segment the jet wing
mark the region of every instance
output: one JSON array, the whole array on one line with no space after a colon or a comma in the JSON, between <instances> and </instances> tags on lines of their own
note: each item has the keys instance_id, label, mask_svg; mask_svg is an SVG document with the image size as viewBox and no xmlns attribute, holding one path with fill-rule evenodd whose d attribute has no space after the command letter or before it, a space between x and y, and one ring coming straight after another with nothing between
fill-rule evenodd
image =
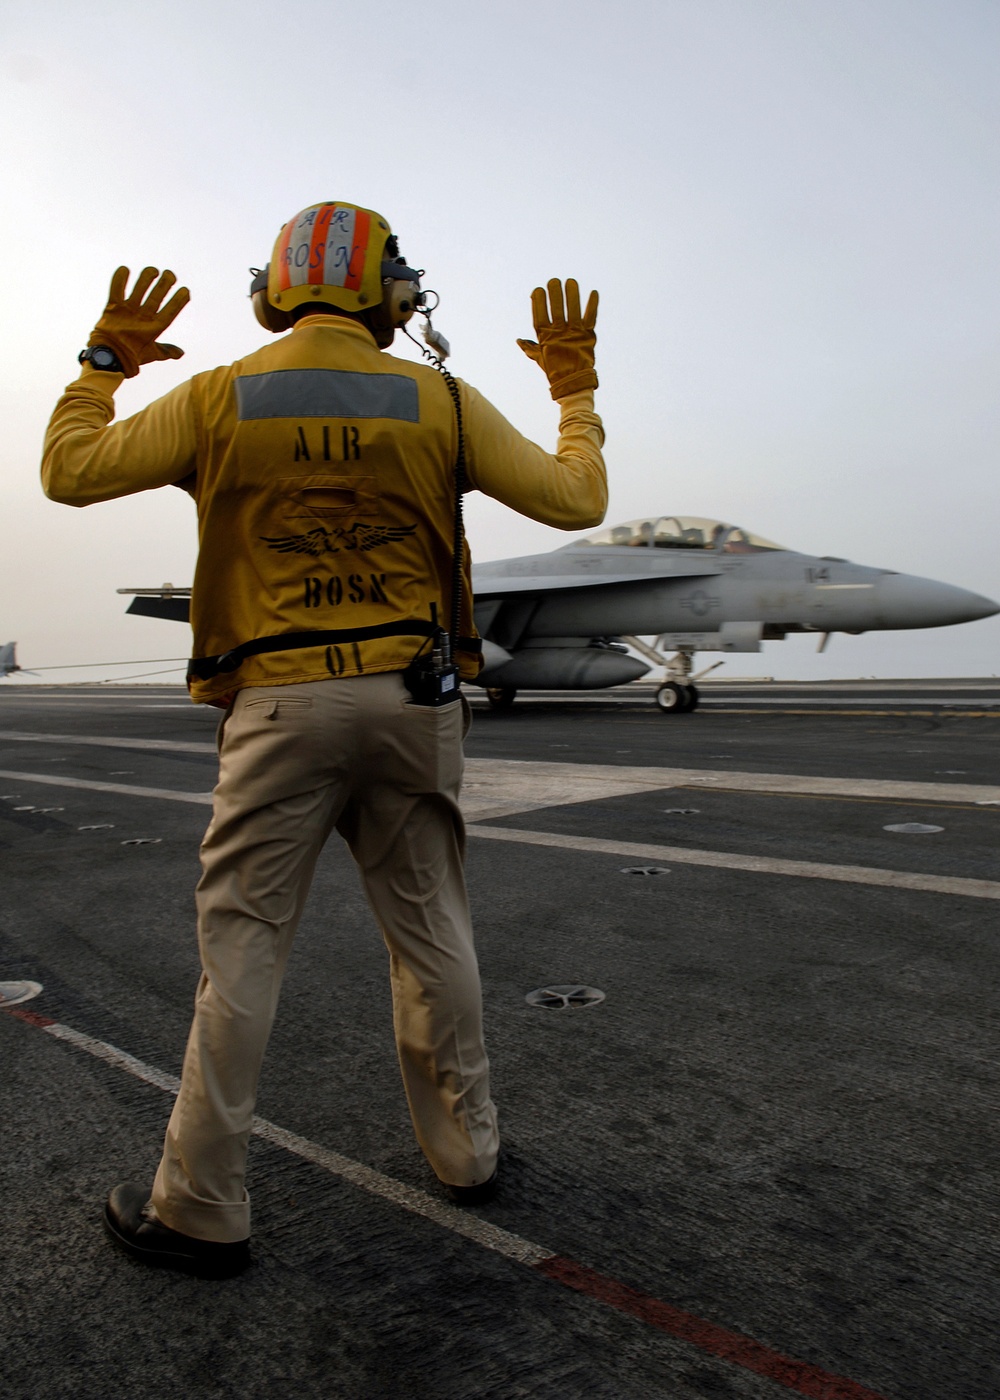
<instances>
[{"instance_id":1,"label":"jet wing","mask_svg":"<svg viewBox=\"0 0 1000 1400\"><path fill-rule=\"evenodd\" d=\"M478 602L532 594L550 595L564 591L708 577L722 573L720 568L702 563L697 567L677 568L677 561L671 561L673 567L664 572L634 569L629 572L602 572L595 566L600 562L589 552L573 572L548 572L539 568L534 560L501 562L504 572L497 572L488 564L473 566L473 592ZM186 622L189 618L190 589L117 589L118 593L134 595L126 612L132 614Z\"/></svg>"},{"instance_id":2,"label":"jet wing","mask_svg":"<svg viewBox=\"0 0 1000 1400\"><path fill-rule=\"evenodd\" d=\"M518 594L539 593L550 594L567 590L607 587L629 584L641 584L713 576L721 573L720 568L703 567L660 573L641 572L613 573L586 572L555 574L538 572L509 574L489 574L484 566L473 567L473 592L478 601Z\"/></svg>"}]
</instances>

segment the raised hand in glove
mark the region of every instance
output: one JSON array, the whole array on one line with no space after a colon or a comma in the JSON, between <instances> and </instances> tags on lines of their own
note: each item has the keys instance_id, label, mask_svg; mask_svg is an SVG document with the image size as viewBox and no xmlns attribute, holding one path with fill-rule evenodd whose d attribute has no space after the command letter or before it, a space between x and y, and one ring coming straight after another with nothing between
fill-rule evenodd
<instances>
[{"instance_id":1,"label":"raised hand in glove","mask_svg":"<svg viewBox=\"0 0 1000 1400\"><path fill-rule=\"evenodd\" d=\"M558 400L576 392L598 387L598 380L595 368L596 320L599 297L596 291L591 292L585 313L581 315L579 287L575 280L567 278L565 311L562 284L558 278L548 281L548 301L545 289L537 287L532 294L532 312L537 341L519 339L517 343L528 356L542 367L549 381L552 398Z\"/></svg>"},{"instance_id":2,"label":"raised hand in glove","mask_svg":"<svg viewBox=\"0 0 1000 1400\"><path fill-rule=\"evenodd\" d=\"M108 303L88 342L90 347L105 346L115 352L126 377L134 377L142 364L160 360L180 358L184 352L177 346L157 341L160 336L190 300L190 291L182 286L163 307L164 299L177 279L171 271L164 271L149 291L150 286L158 276L157 268L147 267L139 274L130 294L125 296L130 269L123 266L117 269L112 278Z\"/></svg>"}]
</instances>

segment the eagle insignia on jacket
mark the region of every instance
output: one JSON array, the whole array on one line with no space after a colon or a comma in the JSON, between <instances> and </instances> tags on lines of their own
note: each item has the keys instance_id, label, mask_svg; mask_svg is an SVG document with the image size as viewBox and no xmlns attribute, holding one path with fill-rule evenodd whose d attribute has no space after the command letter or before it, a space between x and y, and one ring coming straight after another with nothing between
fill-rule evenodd
<instances>
[{"instance_id":1,"label":"eagle insignia on jacket","mask_svg":"<svg viewBox=\"0 0 1000 1400\"><path fill-rule=\"evenodd\" d=\"M327 553L334 554L353 551L369 552L385 544L399 541L416 531L416 524L405 526L389 526L371 525L356 521L348 528L337 527L332 530L319 526L305 533L280 537L260 537L273 550L283 553L305 554L315 558Z\"/></svg>"}]
</instances>

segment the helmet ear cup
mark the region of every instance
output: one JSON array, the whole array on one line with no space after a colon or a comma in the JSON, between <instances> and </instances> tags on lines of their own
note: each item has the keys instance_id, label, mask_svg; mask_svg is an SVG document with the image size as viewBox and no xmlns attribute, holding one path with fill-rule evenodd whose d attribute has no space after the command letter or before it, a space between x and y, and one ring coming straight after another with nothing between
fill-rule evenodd
<instances>
[{"instance_id":1,"label":"helmet ear cup","mask_svg":"<svg viewBox=\"0 0 1000 1400\"><path fill-rule=\"evenodd\" d=\"M286 331L293 325L289 314L276 308L268 301L266 289L251 294L252 305L257 321L266 329L276 334Z\"/></svg>"},{"instance_id":2,"label":"helmet ear cup","mask_svg":"<svg viewBox=\"0 0 1000 1400\"><path fill-rule=\"evenodd\" d=\"M419 284L414 281L398 279L385 279L385 291L383 299L383 305L393 328L399 328L406 324L420 305L421 295Z\"/></svg>"},{"instance_id":3,"label":"helmet ear cup","mask_svg":"<svg viewBox=\"0 0 1000 1400\"><path fill-rule=\"evenodd\" d=\"M288 313L272 305L267 294L269 264L262 269L250 268L253 278L250 289L250 297L256 319L264 328L276 334L291 328L292 321Z\"/></svg>"}]
</instances>

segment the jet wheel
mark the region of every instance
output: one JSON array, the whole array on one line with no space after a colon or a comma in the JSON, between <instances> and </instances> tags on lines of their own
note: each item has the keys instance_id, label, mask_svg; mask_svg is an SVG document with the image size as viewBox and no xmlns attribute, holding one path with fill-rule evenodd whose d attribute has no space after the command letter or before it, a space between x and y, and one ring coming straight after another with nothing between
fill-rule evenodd
<instances>
[{"instance_id":1,"label":"jet wheel","mask_svg":"<svg viewBox=\"0 0 1000 1400\"><path fill-rule=\"evenodd\" d=\"M697 703L698 697L693 687L672 682L666 682L656 692L656 703L660 710L666 713L682 713L694 708Z\"/></svg>"},{"instance_id":2,"label":"jet wheel","mask_svg":"<svg viewBox=\"0 0 1000 1400\"><path fill-rule=\"evenodd\" d=\"M516 688L508 686L486 687L486 694L492 709L497 711L506 710L512 707L517 694Z\"/></svg>"}]
</instances>

